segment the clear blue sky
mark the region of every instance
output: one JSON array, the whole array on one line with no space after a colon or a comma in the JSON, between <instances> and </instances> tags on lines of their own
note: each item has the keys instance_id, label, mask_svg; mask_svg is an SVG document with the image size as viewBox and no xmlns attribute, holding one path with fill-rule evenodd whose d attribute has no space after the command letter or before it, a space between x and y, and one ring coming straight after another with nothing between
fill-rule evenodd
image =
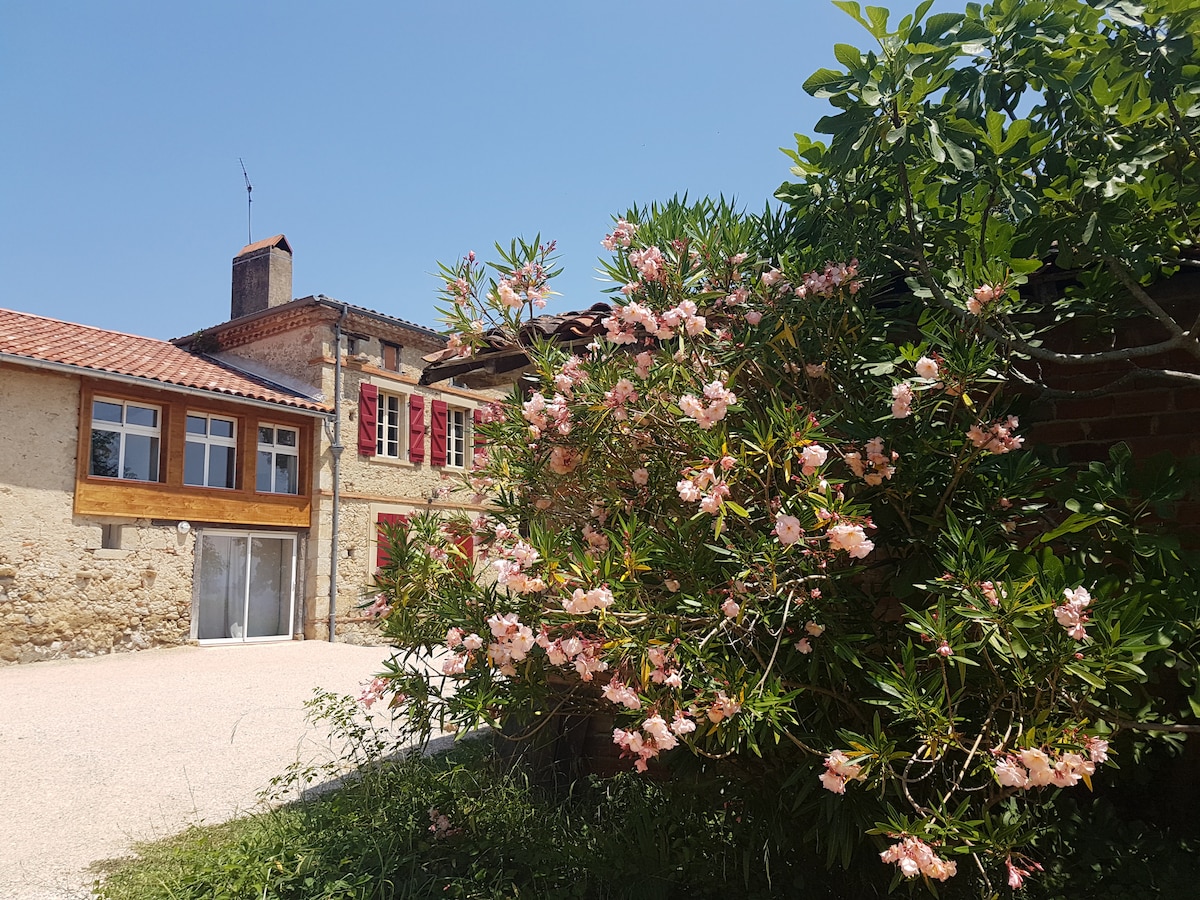
<instances>
[{"instance_id":1,"label":"clear blue sky","mask_svg":"<svg viewBox=\"0 0 1200 900\"><path fill-rule=\"evenodd\" d=\"M826 0L535 2L420 0L344 4L305 2L9 2L0 13L0 110L5 138L0 246L1 306L165 339L228 319L231 259L246 242L246 195L237 158L244 158L253 184L253 239L284 232L295 250L293 295L322 294L435 326L436 264L520 235L557 239L565 268L554 309L585 307L599 298L593 269L613 212L680 193L734 196L744 205L759 209L788 175L788 160L778 151L829 109L799 87L814 69L833 64L833 43L871 44L868 34Z\"/></svg>"}]
</instances>

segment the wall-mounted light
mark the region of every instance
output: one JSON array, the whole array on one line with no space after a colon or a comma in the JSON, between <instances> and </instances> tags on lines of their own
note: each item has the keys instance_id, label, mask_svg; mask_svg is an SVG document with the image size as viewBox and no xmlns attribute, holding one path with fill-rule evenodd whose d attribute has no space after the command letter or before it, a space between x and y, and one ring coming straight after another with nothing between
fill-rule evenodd
<instances>
[{"instance_id":1,"label":"wall-mounted light","mask_svg":"<svg viewBox=\"0 0 1200 900\"><path fill-rule=\"evenodd\" d=\"M185 521L180 521L177 526L177 531L182 535L186 535L191 531L191 526L189 522Z\"/></svg>"}]
</instances>

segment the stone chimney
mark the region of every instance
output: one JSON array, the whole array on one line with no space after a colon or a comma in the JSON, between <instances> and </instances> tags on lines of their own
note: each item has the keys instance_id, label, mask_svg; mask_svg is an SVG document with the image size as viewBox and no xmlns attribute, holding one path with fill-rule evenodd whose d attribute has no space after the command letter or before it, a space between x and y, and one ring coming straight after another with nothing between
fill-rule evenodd
<instances>
[{"instance_id":1,"label":"stone chimney","mask_svg":"<svg viewBox=\"0 0 1200 900\"><path fill-rule=\"evenodd\" d=\"M232 268L232 287L231 320L289 302L292 298L292 251L286 237L282 234L247 245L234 257Z\"/></svg>"}]
</instances>

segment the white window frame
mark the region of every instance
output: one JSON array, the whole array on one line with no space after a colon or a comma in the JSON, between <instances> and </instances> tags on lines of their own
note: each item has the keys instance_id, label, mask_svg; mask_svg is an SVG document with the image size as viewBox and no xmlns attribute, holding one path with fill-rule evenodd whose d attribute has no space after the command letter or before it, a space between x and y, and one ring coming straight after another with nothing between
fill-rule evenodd
<instances>
[{"instance_id":1,"label":"white window frame","mask_svg":"<svg viewBox=\"0 0 1200 900\"><path fill-rule=\"evenodd\" d=\"M88 460L88 471L89 477L157 483L161 479L162 467L162 408L158 405L95 395L92 399L91 427L89 433ZM126 455L126 440L127 436L137 436L148 437L157 441L157 457L153 462L151 477L147 479L131 478L124 475ZM118 453L118 475L113 476L93 474L92 440L95 431L102 431L118 435L119 448ZM156 426L147 426L127 423L128 415L127 409L131 406L155 411ZM121 406L121 423L95 419L95 403L105 403Z\"/></svg>"},{"instance_id":2,"label":"white window frame","mask_svg":"<svg viewBox=\"0 0 1200 900\"><path fill-rule=\"evenodd\" d=\"M377 397L376 418L376 457L397 462L407 460L408 400L407 395L379 389ZM388 403L395 403L394 418L394 426L396 430L396 438L394 442L388 441L386 429L390 427ZM396 453L389 452L389 443L394 443Z\"/></svg>"},{"instance_id":3,"label":"white window frame","mask_svg":"<svg viewBox=\"0 0 1200 900\"><path fill-rule=\"evenodd\" d=\"M198 435L188 430L185 418L185 450L184 485L192 487L206 487L218 489L232 489L236 488L237 462L237 445L238 423L236 419L229 417L189 410L185 413L187 418L205 419L206 425L205 435ZM212 485L208 483L210 472L209 466L210 452L213 447L234 449L233 466L229 476L233 483L228 485ZM196 444L204 447L203 483L198 484L186 481L187 473L186 462L187 444ZM230 438L211 434L213 421L220 421L230 424L232 433Z\"/></svg>"},{"instance_id":4,"label":"white window frame","mask_svg":"<svg viewBox=\"0 0 1200 900\"><path fill-rule=\"evenodd\" d=\"M464 469L468 458L468 446L470 439L470 424L471 420L470 411L461 407L447 406L446 467ZM456 441L456 430L460 433ZM456 417L459 421L456 429Z\"/></svg>"},{"instance_id":5,"label":"white window frame","mask_svg":"<svg viewBox=\"0 0 1200 900\"><path fill-rule=\"evenodd\" d=\"M270 455L269 468L271 475L271 487L265 490L259 486L258 480L261 473L261 468L256 469L255 484L257 492L293 495L301 495L299 456L300 430L295 427L260 421L257 425L257 445L256 466L262 467L260 455L265 453ZM296 460L296 491L275 490L275 479L276 461L278 456L293 456ZM276 439L280 430L290 432L296 435L296 443L291 447L279 444ZM272 428L272 444L264 444L261 438L261 429Z\"/></svg>"}]
</instances>

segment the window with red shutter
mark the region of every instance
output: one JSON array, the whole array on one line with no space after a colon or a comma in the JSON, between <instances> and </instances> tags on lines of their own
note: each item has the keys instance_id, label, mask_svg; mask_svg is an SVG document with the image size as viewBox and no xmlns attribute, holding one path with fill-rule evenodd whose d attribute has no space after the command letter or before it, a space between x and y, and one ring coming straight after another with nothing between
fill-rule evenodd
<instances>
[{"instance_id":1,"label":"window with red shutter","mask_svg":"<svg viewBox=\"0 0 1200 900\"><path fill-rule=\"evenodd\" d=\"M358 450L361 455L372 456L376 453L378 402L378 390L376 386L368 383L361 383L360 388L358 419Z\"/></svg>"},{"instance_id":2,"label":"window with red shutter","mask_svg":"<svg viewBox=\"0 0 1200 900\"><path fill-rule=\"evenodd\" d=\"M409 459L413 462L420 462L424 460L425 453L424 446L424 398L413 394L409 399Z\"/></svg>"},{"instance_id":3,"label":"window with red shutter","mask_svg":"<svg viewBox=\"0 0 1200 900\"><path fill-rule=\"evenodd\" d=\"M376 537L377 541L376 568L381 568L387 565L390 560L389 547L389 530L394 530L399 526L408 522L408 517L402 514L379 513L376 528L377 533Z\"/></svg>"},{"instance_id":4,"label":"window with red shutter","mask_svg":"<svg viewBox=\"0 0 1200 900\"><path fill-rule=\"evenodd\" d=\"M445 466L447 461L448 407L444 401L432 400L431 407L430 442L431 464L437 466Z\"/></svg>"}]
</instances>

